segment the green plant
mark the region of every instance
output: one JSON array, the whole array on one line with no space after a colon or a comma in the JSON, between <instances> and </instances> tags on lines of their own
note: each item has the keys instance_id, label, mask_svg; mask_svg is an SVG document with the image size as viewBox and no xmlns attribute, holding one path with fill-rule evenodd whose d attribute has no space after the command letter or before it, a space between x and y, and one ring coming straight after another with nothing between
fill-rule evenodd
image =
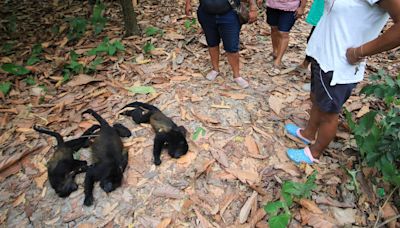
<instances>
[{"instance_id":1,"label":"green plant","mask_svg":"<svg viewBox=\"0 0 400 228\"><path fill-rule=\"evenodd\" d=\"M28 74L30 71L24 67L23 66L10 63L6 63L1 66L1 69L7 72L18 76Z\"/></svg>"},{"instance_id":2,"label":"green plant","mask_svg":"<svg viewBox=\"0 0 400 228\"><path fill-rule=\"evenodd\" d=\"M124 51L125 49L122 43L118 40L117 40L112 43L110 42L108 37L106 37L100 45L95 48L92 49L87 52L86 55L97 55L100 53L106 53L109 55L114 55L118 52L116 51Z\"/></svg>"},{"instance_id":3,"label":"green plant","mask_svg":"<svg viewBox=\"0 0 400 228\"><path fill-rule=\"evenodd\" d=\"M186 30L190 30L191 32L195 31L194 25L195 27L196 23L196 19L194 18L190 19L188 19L184 22L184 26Z\"/></svg>"},{"instance_id":4,"label":"green plant","mask_svg":"<svg viewBox=\"0 0 400 228\"><path fill-rule=\"evenodd\" d=\"M70 63L65 66L65 69L69 71L74 73L75 74L83 73L84 67L81 63L78 62L78 58L79 56L76 52L72 51L70 53Z\"/></svg>"},{"instance_id":5,"label":"green plant","mask_svg":"<svg viewBox=\"0 0 400 228\"><path fill-rule=\"evenodd\" d=\"M74 18L69 20L69 31L67 35L67 36L70 41L79 39L83 36L86 31L87 24L87 20L83 18L81 18L77 17L79 18Z\"/></svg>"},{"instance_id":6,"label":"green plant","mask_svg":"<svg viewBox=\"0 0 400 228\"><path fill-rule=\"evenodd\" d=\"M0 53L4 55L9 55L14 53L14 49L13 51L14 46L14 42L4 42L1 48L1 52Z\"/></svg>"},{"instance_id":7,"label":"green plant","mask_svg":"<svg viewBox=\"0 0 400 228\"><path fill-rule=\"evenodd\" d=\"M199 139L199 137L204 137L206 133L206 130L205 129L201 127L197 127L195 130L194 135L193 133L192 139L195 141Z\"/></svg>"},{"instance_id":8,"label":"green plant","mask_svg":"<svg viewBox=\"0 0 400 228\"><path fill-rule=\"evenodd\" d=\"M33 65L38 62L40 61L39 55L43 52L41 44L37 44L33 46L31 55L27 61L27 65Z\"/></svg>"},{"instance_id":9,"label":"green plant","mask_svg":"<svg viewBox=\"0 0 400 228\"><path fill-rule=\"evenodd\" d=\"M351 113L345 110L346 118L350 128L353 133L361 155L368 166L375 167L382 173L385 180L397 186L400 186L400 172L396 163L400 160L400 155L400 75L395 79L386 74L384 71L379 71L378 74L372 77L374 84L365 87L360 91L368 96L373 96L384 101L384 104L379 105L373 110L369 112L357 121L353 121Z\"/></svg>"},{"instance_id":10,"label":"green plant","mask_svg":"<svg viewBox=\"0 0 400 228\"><path fill-rule=\"evenodd\" d=\"M85 71L87 72L85 73L90 73L96 71L98 65L102 64L103 62L103 58L99 57L96 57L89 65Z\"/></svg>"},{"instance_id":11,"label":"green plant","mask_svg":"<svg viewBox=\"0 0 400 228\"><path fill-rule=\"evenodd\" d=\"M143 50L146 54L151 53L149 52L155 49L155 46L150 42L145 42L147 43L143 46Z\"/></svg>"},{"instance_id":12,"label":"green plant","mask_svg":"<svg viewBox=\"0 0 400 228\"><path fill-rule=\"evenodd\" d=\"M34 77L33 76L29 76L25 78L24 81L29 85L35 85L36 83L36 81Z\"/></svg>"},{"instance_id":13,"label":"green plant","mask_svg":"<svg viewBox=\"0 0 400 228\"><path fill-rule=\"evenodd\" d=\"M164 31L163 33L163 30L156 27L150 26L151 27L147 27L145 31L146 36L154 36L158 34L163 35Z\"/></svg>"},{"instance_id":14,"label":"green plant","mask_svg":"<svg viewBox=\"0 0 400 228\"><path fill-rule=\"evenodd\" d=\"M0 92L4 94L2 95L7 95L11 89L11 87L12 83L7 81L8 82L4 82L0 83Z\"/></svg>"},{"instance_id":15,"label":"green plant","mask_svg":"<svg viewBox=\"0 0 400 228\"><path fill-rule=\"evenodd\" d=\"M101 2L98 1L94 7L91 19L90 20L94 28L94 32L96 36L97 35L102 32L102 31L104 28L107 21L107 19L103 16L103 12L105 9L105 5Z\"/></svg>"},{"instance_id":16,"label":"green plant","mask_svg":"<svg viewBox=\"0 0 400 228\"><path fill-rule=\"evenodd\" d=\"M285 228L289 223L292 216L290 209L294 201L303 198L309 198L311 195L311 191L316 188L315 180L316 178L316 171L314 171L307 179L305 183L302 183L290 181L285 181L282 186L281 193L282 199L274 202L270 202L265 205L264 209L269 216L268 224L272 228Z\"/></svg>"}]
</instances>

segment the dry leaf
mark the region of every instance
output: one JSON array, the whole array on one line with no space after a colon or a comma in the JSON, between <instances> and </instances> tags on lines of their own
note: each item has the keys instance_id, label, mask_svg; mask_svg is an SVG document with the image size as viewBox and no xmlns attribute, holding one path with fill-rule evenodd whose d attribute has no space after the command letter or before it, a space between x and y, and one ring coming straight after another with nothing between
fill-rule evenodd
<instances>
[{"instance_id":1,"label":"dry leaf","mask_svg":"<svg viewBox=\"0 0 400 228\"><path fill-rule=\"evenodd\" d=\"M17 207L18 205L22 203L25 204L26 200L25 197L25 193L22 193L22 195L21 193L13 203L13 207Z\"/></svg>"},{"instance_id":2,"label":"dry leaf","mask_svg":"<svg viewBox=\"0 0 400 228\"><path fill-rule=\"evenodd\" d=\"M397 215L397 213L391 204L391 203L388 202L382 209L382 218L383 216L384 220L387 220ZM391 228L395 228L397 220L394 220L389 223L388 222L388 227Z\"/></svg>"},{"instance_id":3,"label":"dry leaf","mask_svg":"<svg viewBox=\"0 0 400 228\"><path fill-rule=\"evenodd\" d=\"M195 208L194 208L196 215L200 222L201 226L201 227L206 228L208 228L213 227L209 221Z\"/></svg>"},{"instance_id":4,"label":"dry leaf","mask_svg":"<svg viewBox=\"0 0 400 228\"><path fill-rule=\"evenodd\" d=\"M356 212L354 209L350 208L344 209L333 207L330 208L332 215L336 220L339 226L349 225L355 223L356 220L355 219Z\"/></svg>"},{"instance_id":5,"label":"dry leaf","mask_svg":"<svg viewBox=\"0 0 400 228\"><path fill-rule=\"evenodd\" d=\"M48 178L47 173L48 172L44 172L43 174L38 177L37 177L34 179L36 184L38 188L42 189L44 185L44 184Z\"/></svg>"},{"instance_id":6,"label":"dry leaf","mask_svg":"<svg viewBox=\"0 0 400 228\"><path fill-rule=\"evenodd\" d=\"M173 31L170 31L168 32L162 37L168 40L180 40L185 39L185 36L184 36Z\"/></svg>"},{"instance_id":7,"label":"dry leaf","mask_svg":"<svg viewBox=\"0 0 400 228\"><path fill-rule=\"evenodd\" d=\"M300 198L299 204L308 210L316 214L321 214L323 213L319 207L314 203L316 202L306 199L302 198L301 200Z\"/></svg>"},{"instance_id":8,"label":"dry leaf","mask_svg":"<svg viewBox=\"0 0 400 228\"><path fill-rule=\"evenodd\" d=\"M331 218L320 214L315 214L312 212L304 208L302 208L301 207L300 212L302 223L301 223L304 227L304 225L308 225L313 227L316 228L333 228L338 226L335 223L334 219Z\"/></svg>"},{"instance_id":9,"label":"dry leaf","mask_svg":"<svg viewBox=\"0 0 400 228\"><path fill-rule=\"evenodd\" d=\"M80 74L78 75L73 77L73 79L69 82L67 84L68 86L73 87L79 86L81 85L85 85L92 82L97 82L102 81L101 79L97 79L92 76L91 76L84 74Z\"/></svg>"},{"instance_id":10,"label":"dry leaf","mask_svg":"<svg viewBox=\"0 0 400 228\"><path fill-rule=\"evenodd\" d=\"M158 224L156 228L167 228L168 226L171 222L171 218L166 218L164 219Z\"/></svg>"},{"instance_id":11,"label":"dry leaf","mask_svg":"<svg viewBox=\"0 0 400 228\"><path fill-rule=\"evenodd\" d=\"M244 183L248 183L251 184L255 183L259 180L259 176L258 173L247 171L242 170L233 168L227 168L226 171L238 178L238 179Z\"/></svg>"},{"instance_id":12,"label":"dry leaf","mask_svg":"<svg viewBox=\"0 0 400 228\"><path fill-rule=\"evenodd\" d=\"M283 107L283 103L282 99L279 98L272 95L271 95L268 100L269 105L272 110L278 115L279 115L281 110Z\"/></svg>"},{"instance_id":13,"label":"dry leaf","mask_svg":"<svg viewBox=\"0 0 400 228\"><path fill-rule=\"evenodd\" d=\"M369 112L370 111L369 106L370 105L366 105L362 107L357 114L357 116L355 117L359 118L363 116Z\"/></svg>"},{"instance_id":14,"label":"dry leaf","mask_svg":"<svg viewBox=\"0 0 400 228\"><path fill-rule=\"evenodd\" d=\"M177 158L177 163L184 166L185 167L189 166L192 162L193 161L194 161L197 155L197 154L191 151L190 151L185 155L183 156L178 159Z\"/></svg>"},{"instance_id":15,"label":"dry leaf","mask_svg":"<svg viewBox=\"0 0 400 228\"><path fill-rule=\"evenodd\" d=\"M248 135L247 135L245 139L245 144L249 152L250 153L254 155L259 155L259 149L257 144L253 138L252 136Z\"/></svg>"},{"instance_id":16,"label":"dry leaf","mask_svg":"<svg viewBox=\"0 0 400 228\"><path fill-rule=\"evenodd\" d=\"M244 205L241 209L239 215L239 223L242 224L246 222L251 209L252 205L257 198L258 193L255 191L254 190L251 196L250 196Z\"/></svg>"},{"instance_id":17,"label":"dry leaf","mask_svg":"<svg viewBox=\"0 0 400 228\"><path fill-rule=\"evenodd\" d=\"M250 95L240 93L236 93L222 92L218 93L223 96L229 97L237 100L243 100L248 96Z\"/></svg>"},{"instance_id":18,"label":"dry leaf","mask_svg":"<svg viewBox=\"0 0 400 228\"><path fill-rule=\"evenodd\" d=\"M291 175L292 176L296 177L300 177L301 176L300 171L297 166L296 166L291 162L288 162L284 163L277 163L274 165L274 169L278 169L282 170L287 173Z\"/></svg>"},{"instance_id":19,"label":"dry leaf","mask_svg":"<svg viewBox=\"0 0 400 228\"><path fill-rule=\"evenodd\" d=\"M167 184L165 184L160 186L159 186L153 191L153 195L156 196L163 197L167 198L180 199L184 198L185 194L183 193L178 189Z\"/></svg>"}]
</instances>

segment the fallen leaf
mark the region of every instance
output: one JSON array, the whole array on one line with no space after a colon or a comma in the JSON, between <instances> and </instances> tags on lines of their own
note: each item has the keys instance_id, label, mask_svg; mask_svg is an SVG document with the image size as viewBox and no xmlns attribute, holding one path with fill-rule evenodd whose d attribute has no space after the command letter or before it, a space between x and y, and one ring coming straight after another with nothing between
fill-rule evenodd
<instances>
[{"instance_id":1,"label":"fallen leaf","mask_svg":"<svg viewBox=\"0 0 400 228\"><path fill-rule=\"evenodd\" d=\"M333 207L330 208L332 215L336 220L337 221L339 226L350 225L354 223L355 223L355 217L356 213L355 209L351 209L351 208L344 209Z\"/></svg>"},{"instance_id":2,"label":"fallen leaf","mask_svg":"<svg viewBox=\"0 0 400 228\"><path fill-rule=\"evenodd\" d=\"M259 176L258 173L247 171L242 170L233 168L227 168L226 171L238 178L238 179L244 183L248 183L251 184L255 183L259 180Z\"/></svg>"},{"instance_id":3,"label":"fallen leaf","mask_svg":"<svg viewBox=\"0 0 400 228\"><path fill-rule=\"evenodd\" d=\"M319 207L314 203L316 202L306 199L302 198L301 200L300 198L299 204L308 210L316 214L321 214L323 213Z\"/></svg>"},{"instance_id":4,"label":"fallen leaf","mask_svg":"<svg viewBox=\"0 0 400 228\"><path fill-rule=\"evenodd\" d=\"M208 228L213 227L209 221L195 208L194 208L196 215L200 222L201 226L201 227L206 228Z\"/></svg>"},{"instance_id":5,"label":"fallen leaf","mask_svg":"<svg viewBox=\"0 0 400 228\"><path fill-rule=\"evenodd\" d=\"M272 110L278 115L279 115L281 110L283 107L283 103L282 99L279 98L272 95L271 95L268 100L269 105Z\"/></svg>"},{"instance_id":6,"label":"fallen leaf","mask_svg":"<svg viewBox=\"0 0 400 228\"><path fill-rule=\"evenodd\" d=\"M250 95L240 93L236 93L222 92L218 93L223 96L229 97L237 100L243 100L248 96Z\"/></svg>"},{"instance_id":7,"label":"fallen leaf","mask_svg":"<svg viewBox=\"0 0 400 228\"><path fill-rule=\"evenodd\" d=\"M34 179L36 184L38 188L42 189L44 185L44 184L48 178L47 173L48 172L44 172L43 174L38 177L37 177Z\"/></svg>"},{"instance_id":8,"label":"fallen leaf","mask_svg":"<svg viewBox=\"0 0 400 228\"><path fill-rule=\"evenodd\" d=\"M304 208L301 208L300 211L301 220L303 221L301 223L304 227L304 225L308 225L317 228L332 228L337 227L337 223L336 225L334 219L331 218L320 214L315 214L312 212Z\"/></svg>"},{"instance_id":9,"label":"fallen leaf","mask_svg":"<svg viewBox=\"0 0 400 228\"><path fill-rule=\"evenodd\" d=\"M366 105L362 107L358 112L356 117L359 118L365 115L366 114L370 111L369 106L370 105Z\"/></svg>"},{"instance_id":10,"label":"fallen leaf","mask_svg":"<svg viewBox=\"0 0 400 228\"><path fill-rule=\"evenodd\" d=\"M14 206L12 207L16 207L22 203L24 204L26 200L25 197L25 193L23 193L19 195L15 201L14 201L12 205Z\"/></svg>"},{"instance_id":11,"label":"fallen leaf","mask_svg":"<svg viewBox=\"0 0 400 228\"><path fill-rule=\"evenodd\" d=\"M167 184L165 184L155 188L154 192L153 190L153 195L155 196L169 198L177 199L181 199L185 197L185 194L183 193L178 189Z\"/></svg>"},{"instance_id":12,"label":"fallen leaf","mask_svg":"<svg viewBox=\"0 0 400 228\"><path fill-rule=\"evenodd\" d=\"M171 218L166 218L164 219L158 224L156 228L167 228L168 226L171 222Z\"/></svg>"},{"instance_id":13,"label":"fallen leaf","mask_svg":"<svg viewBox=\"0 0 400 228\"><path fill-rule=\"evenodd\" d=\"M168 40L181 40L185 39L185 36L177 33L173 31L170 31L168 32L162 37Z\"/></svg>"},{"instance_id":14,"label":"fallen leaf","mask_svg":"<svg viewBox=\"0 0 400 228\"><path fill-rule=\"evenodd\" d=\"M188 81L192 78L185 76L174 76L169 79L172 81Z\"/></svg>"},{"instance_id":15,"label":"fallen leaf","mask_svg":"<svg viewBox=\"0 0 400 228\"><path fill-rule=\"evenodd\" d=\"M178 159L177 158L177 163L181 165L185 165L183 166L185 167L189 166L192 162L193 161L194 161L197 155L197 154L191 151L190 151L185 155L183 156Z\"/></svg>"},{"instance_id":16,"label":"fallen leaf","mask_svg":"<svg viewBox=\"0 0 400 228\"><path fill-rule=\"evenodd\" d=\"M241 209L239 215L239 223L242 224L246 222L251 209L252 205L257 198L258 193L255 191L253 191L252 195L249 197L244 205Z\"/></svg>"},{"instance_id":17,"label":"fallen leaf","mask_svg":"<svg viewBox=\"0 0 400 228\"><path fill-rule=\"evenodd\" d=\"M277 169L282 170L287 173L291 175L292 176L296 177L300 177L301 176L300 171L297 166L296 166L291 162L288 162L284 163L277 163L274 165L274 169Z\"/></svg>"},{"instance_id":18,"label":"fallen leaf","mask_svg":"<svg viewBox=\"0 0 400 228\"><path fill-rule=\"evenodd\" d=\"M382 209L382 218L383 216L384 220L387 220L391 218L396 216L397 214L397 213L391 204L391 203L388 202ZM390 222L389 221L388 226L390 228L395 228L397 220L394 220Z\"/></svg>"},{"instance_id":19,"label":"fallen leaf","mask_svg":"<svg viewBox=\"0 0 400 228\"><path fill-rule=\"evenodd\" d=\"M320 196L316 198L316 203L318 204L322 204L336 207L347 208L354 208L355 206L356 205L352 202L353 203L340 202L336 200L332 199L328 197L324 197Z\"/></svg>"},{"instance_id":20,"label":"fallen leaf","mask_svg":"<svg viewBox=\"0 0 400 228\"><path fill-rule=\"evenodd\" d=\"M69 82L67 84L68 86L73 87L79 86L81 85L85 85L92 82L96 82L103 81L102 79L97 79L92 76L91 76L84 74L80 74L78 75L73 77L73 79Z\"/></svg>"},{"instance_id":21,"label":"fallen leaf","mask_svg":"<svg viewBox=\"0 0 400 228\"><path fill-rule=\"evenodd\" d=\"M259 155L259 149L257 144L253 138L252 136L248 135L247 135L245 139L245 144L247 148L248 152L254 155Z\"/></svg>"}]
</instances>

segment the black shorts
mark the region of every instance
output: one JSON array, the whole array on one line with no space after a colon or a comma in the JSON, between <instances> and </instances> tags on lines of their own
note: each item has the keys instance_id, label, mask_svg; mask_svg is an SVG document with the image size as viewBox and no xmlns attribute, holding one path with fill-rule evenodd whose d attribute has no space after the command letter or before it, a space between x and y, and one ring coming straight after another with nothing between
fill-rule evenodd
<instances>
[{"instance_id":1,"label":"black shorts","mask_svg":"<svg viewBox=\"0 0 400 228\"><path fill-rule=\"evenodd\" d=\"M315 97L315 102L321 111L329 113L340 113L343 105L351 95L353 89L356 87L357 83L347 84L337 84L334 86L329 86L333 75L333 71L325 72L321 69L319 64L315 59L311 58L311 93L313 93Z\"/></svg>"}]
</instances>

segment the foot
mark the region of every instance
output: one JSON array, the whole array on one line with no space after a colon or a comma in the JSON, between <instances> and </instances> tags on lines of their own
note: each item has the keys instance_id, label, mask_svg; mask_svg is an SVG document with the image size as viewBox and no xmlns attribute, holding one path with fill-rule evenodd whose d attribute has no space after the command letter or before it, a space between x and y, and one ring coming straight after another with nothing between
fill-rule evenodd
<instances>
[{"instance_id":1,"label":"foot","mask_svg":"<svg viewBox=\"0 0 400 228\"><path fill-rule=\"evenodd\" d=\"M215 80L215 79L219 74L219 72L214 70L212 70L207 74L206 78L211 81Z\"/></svg>"},{"instance_id":2,"label":"foot","mask_svg":"<svg viewBox=\"0 0 400 228\"><path fill-rule=\"evenodd\" d=\"M268 72L269 75L272 76L276 76L281 74L281 67L274 64L273 65Z\"/></svg>"},{"instance_id":3,"label":"foot","mask_svg":"<svg viewBox=\"0 0 400 228\"><path fill-rule=\"evenodd\" d=\"M301 133L301 128L293 124L288 124L284 126L287 133L297 138L298 138L307 145L311 143L311 140L308 139L304 137Z\"/></svg>"},{"instance_id":4,"label":"foot","mask_svg":"<svg viewBox=\"0 0 400 228\"><path fill-rule=\"evenodd\" d=\"M249 84L246 80L241 77L238 77L234 78L235 81L239 86L243 88L247 88L249 85Z\"/></svg>"},{"instance_id":5,"label":"foot","mask_svg":"<svg viewBox=\"0 0 400 228\"><path fill-rule=\"evenodd\" d=\"M299 72L300 76L304 76L308 74L308 70L306 66L305 68L302 63L301 65L296 66L295 70L298 72Z\"/></svg>"},{"instance_id":6,"label":"foot","mask_svg":"<svg viewBox=\"0 0 400 228\"><path fill-rule=\"evenodd\" d=\"M313 157L309 148L310 147L306 147L303 149L288 149L287 152L288 157L293 161L298 164L301 163L313 164L314 162L316 163L319 161Z\"/></svg>"}]
</instances>

